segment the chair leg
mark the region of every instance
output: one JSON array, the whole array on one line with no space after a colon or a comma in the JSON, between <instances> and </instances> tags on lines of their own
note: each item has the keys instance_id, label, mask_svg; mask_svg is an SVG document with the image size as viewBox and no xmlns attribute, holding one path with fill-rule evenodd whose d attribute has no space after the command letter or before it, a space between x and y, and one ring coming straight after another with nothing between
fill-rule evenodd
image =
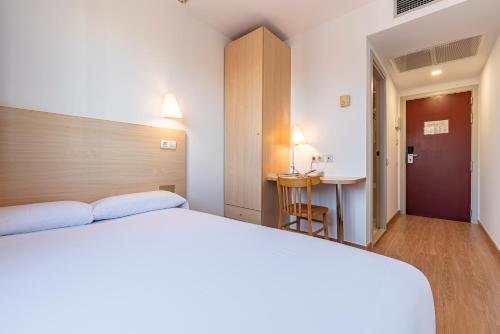
<instances>
[{"instance_id":1,"label":"chair leg","mask_svg":"<svg viewBox=\"0 0 500 334\"><path fill-rule=\"evenodd\" d=\"M311 236L313 236L313 227L312 220L310 217L308 220L308 234Z\"/></svg>"},{"instance_id":2,"label":"chair leg","mask_svg":"<svg viewBox=\"0 0 500 334\"><path fill-rule=\"evenodd\" d=\"M301 218L297 217L296 220L297 218L296 228L297 232L301 232Z\"/></svg>"},{"instance_id":3,"label":"chair leg","mask_svg":"<svg viewBox=\"0 0 500 334\"><path fill-rule=\"evenodd\" d=\"M278 216L278 229L280 229L281 231L283 224L283 215L281 211Z\"/></svg>"},{"instance_id":4,"label":"chair leg","mask_svg":"<svg viewBox=\"0 0 500 334\"><path fill-rule=\"evenodd\" d=\"M343 243L343 228L340 222L340 220L338 220L337 223L337 240L339 243Z\"/></svg>"},{"instance_id":5,"label":"chair leg","mask_svg":"<svg viewBox=\"0 0 500 334\"><path fill-rule=\"evenodd\" d=\"M328 217L327 213L324 213L323 216L324 233L324 238L328 240L329 239L328 222Z\"/></svg>"}]
</instances>

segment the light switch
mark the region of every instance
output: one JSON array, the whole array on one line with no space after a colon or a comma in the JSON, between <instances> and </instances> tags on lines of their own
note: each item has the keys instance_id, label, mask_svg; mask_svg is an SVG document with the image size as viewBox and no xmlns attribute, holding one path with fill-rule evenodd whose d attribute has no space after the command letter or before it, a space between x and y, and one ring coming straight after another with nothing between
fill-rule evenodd
<instances>
[{"instance_id":1,"label":"light switch","mask_svg":"<svg viewBox=\"0 0 500 334\"><path fill-rule=\"evenodd\" d=\"M343 108L350 106L350 95L344 95L340 97L340 106Z\"/></svg>"},{"instance_id":2,"label":"light switch","mask_svg":"<svg viewBox=\"0 0 500 334\"><path fill-rule=\"evenodd\" d=\"M176 150L177 146L177 142L172 140L161 140L160 147L162 149L172 150Z\"/></svg>"}]
</instances>

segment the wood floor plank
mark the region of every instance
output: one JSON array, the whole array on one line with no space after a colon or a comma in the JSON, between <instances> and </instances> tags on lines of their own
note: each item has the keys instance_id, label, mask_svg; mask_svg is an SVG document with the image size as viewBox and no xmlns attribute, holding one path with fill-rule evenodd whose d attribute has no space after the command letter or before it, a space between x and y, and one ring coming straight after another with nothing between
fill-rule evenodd
<instances>
[{"instance_id":1,"label":"wood floor plank","mask_svg":"<svg viewBox=\"0 0 500 334\"><path fill-rule=\"evenodd\" d=\"M377 253L404 261L414 266L423 272L430 282L433 292L436 311L437 333L464 334L500 333L500 253L480 226L459 222L411 216L401 216L394 223L390 225L389 229L372 250Z\"/></svg>"}]
</instances>

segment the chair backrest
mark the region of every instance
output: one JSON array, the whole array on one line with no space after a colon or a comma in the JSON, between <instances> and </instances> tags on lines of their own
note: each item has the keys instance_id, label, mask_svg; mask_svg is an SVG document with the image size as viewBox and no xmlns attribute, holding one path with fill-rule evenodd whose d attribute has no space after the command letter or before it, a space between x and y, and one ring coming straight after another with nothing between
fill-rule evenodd
<instances>
[{"instance_id":1,"label":"chair backrest","mask_svg":"<svg viewBox=\"0 0 500 334\"><path fill-rule=\"evenodd\" d=\"M303 208L302 204L307 204L307 213L308 217L311 217L311 193L312 187L320 183L320 176L315 176L313 177L278 177L277 182L279 207L280 213L284 213L293 216L303 215ZM305 198L305 203L302 202L303 196L303 192L305 192Z\"/></svg>"}]
</instances>

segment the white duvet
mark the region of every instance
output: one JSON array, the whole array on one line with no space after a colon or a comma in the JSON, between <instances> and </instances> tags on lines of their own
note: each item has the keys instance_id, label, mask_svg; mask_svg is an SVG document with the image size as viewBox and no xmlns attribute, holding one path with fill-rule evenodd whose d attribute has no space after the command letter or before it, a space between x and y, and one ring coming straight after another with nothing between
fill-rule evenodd
<instances>
[{"instance_id":1,"label":"white duvet","mask_svg":"<svg viewBox=\"0 0 500 334\"><path fill-rule=\"evenodd\" d=\"M435 323L432 293L426 278L416 269L404 263L371 253L319 239L253 225L182 209L168 209L82 226L0 238L0 334L30 333L44 334L75 333L214 333L218 334L235 333L379 333L390 334L435 333Z\"/></svg>"}]
</instances>

